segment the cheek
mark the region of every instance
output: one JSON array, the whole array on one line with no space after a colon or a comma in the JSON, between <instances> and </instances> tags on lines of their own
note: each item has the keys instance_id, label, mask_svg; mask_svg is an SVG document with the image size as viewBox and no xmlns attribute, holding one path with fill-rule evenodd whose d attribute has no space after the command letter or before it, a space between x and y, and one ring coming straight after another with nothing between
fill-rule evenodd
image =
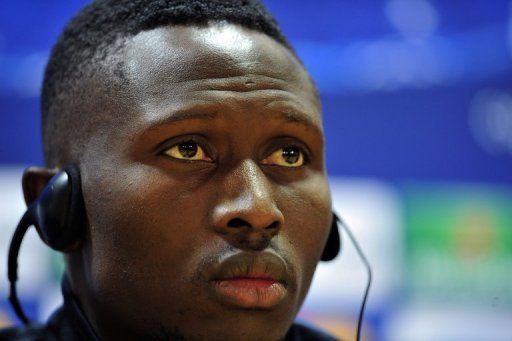
<instances>
[{"instance_id":1,"label":"cheek","mask_svg":"<svg viewBox=\"0 0 512 341\"><path fill-rule=\"evenodd\" d=\"M197 193L190 189L191 184L177 182L161 174L156 169L140 165L118 167L121 171L109 176L95 176L95 179L105 179L98 182L88 182L88 190L84 191L90 224L90 240L88 260L88 267L92 286L98 294L107 295L114 289L126 290L127 295L143 295L145 299L152 300L151 291L156 298L164 296L155 294L165 289L166 295L179 292L179 288L174 286L192 276L195 246L202 237L204 222L202 201L195 200L190 193Z\"/></svg>"},{"instance_id":2,"label":"cheek","mask_svg":"<svg viewBox=\"0 0 512 341\"><path fill-rule=\"evenodd\" d=\"M281 199L281 207L283 207L285 218L285 225L281 233L281 238L289 245L290 255L299 268L297 270L298 282L301 286L300 290L303 296L306 294L318 262L320 258L325 245L330 228L330 221L332 212L331 199L329 187L325 176L319 174L316 176L312 176L306 181L301 182L291 187L284 188L281 192L286 194Z\"/></svg>"}]
</instances>

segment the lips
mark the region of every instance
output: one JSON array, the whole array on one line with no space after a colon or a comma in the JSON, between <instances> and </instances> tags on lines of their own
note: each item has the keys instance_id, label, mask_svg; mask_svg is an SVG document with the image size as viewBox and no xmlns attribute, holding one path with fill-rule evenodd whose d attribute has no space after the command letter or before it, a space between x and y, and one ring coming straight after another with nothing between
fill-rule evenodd
<instances>
[{"instance_id":1,"label":"lips","mask_svg":"<svg viewBox=\"0 0 512 341\"><path fill-rule=\"evenodd\" d=\"M271 252L251 253L242 252L229 257L216 265L210 279L210 283L218 299L225 303L236 307L250 309L269 309L275 307L285 299L287 292L287 269L286 264L282 258Z\"/></svg>"}]
</instances>

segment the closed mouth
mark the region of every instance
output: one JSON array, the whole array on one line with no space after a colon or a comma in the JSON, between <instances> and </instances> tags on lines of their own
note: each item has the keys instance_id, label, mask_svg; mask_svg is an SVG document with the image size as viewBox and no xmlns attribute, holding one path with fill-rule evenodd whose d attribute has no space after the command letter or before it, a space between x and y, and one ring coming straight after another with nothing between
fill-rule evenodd
<instances>
[{"instance_id":1,"label":"closed mouth","mask_svg":"<svg viewBox=\"0 0 512 341\"><path fill-rule=\"evenodd\" d=\"M286 263L277 255L270 252L262 252L257 254L251 253L241 252L230 257L219 263L210 279L210 283L219 299L224 303L241 308L252 309L269 309L274 307L283 301L287 293L287 272Z\"/></svg>"}]
</instances>

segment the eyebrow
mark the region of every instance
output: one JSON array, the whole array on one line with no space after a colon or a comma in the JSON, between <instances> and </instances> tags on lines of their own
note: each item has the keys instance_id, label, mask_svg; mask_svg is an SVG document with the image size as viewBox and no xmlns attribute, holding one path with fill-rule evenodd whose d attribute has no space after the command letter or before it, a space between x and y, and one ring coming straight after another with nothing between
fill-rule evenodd
<instances>
[{"instance_id":1,"label":"eyebrow","mask_svg":"<svg viewBox=\"0 0 512 341\"><path fill-rule=\"evenodd\" d=\"M194 108L189 108L191 109L179 110L161 119L158 119L151 123L149 130L153 130L161 126L189 120L197 120L212 121L219 118L218 112L206 113L202 113L194 110ZM276 118L277 120L302 126L307 130L312 130L320 135L323 135L322 130L316 121L306 115L296 111L297 110L274 110L271 114L265 115L264 119Z\"/></svg>"},{"instance_id":2,"label":"eyebrow","mask_svg":"<svg viewBox=\"0 0 512 341\"><path fill-rule=\"evenodd\" d=\"M189 120L206 120L210 121L214 120L219 117L216 112L210 113L204 113L188 110L178 111L162 119L157 121L153 126L163 125L168 124Z\"/></svg>"},{"instance_id":3,"label":"eyebrow","mask_svg":"<svg viewBox=\"0 0 512 341\"><path fill-rule=\"evenodd\" d=\"M282 121L289 123L292 123L300 125L307 129L311 129L321 134L321 130L317 122L309 117L303 114L292 111L279 111L277 118Z\"/></svg>"}]
</instances>

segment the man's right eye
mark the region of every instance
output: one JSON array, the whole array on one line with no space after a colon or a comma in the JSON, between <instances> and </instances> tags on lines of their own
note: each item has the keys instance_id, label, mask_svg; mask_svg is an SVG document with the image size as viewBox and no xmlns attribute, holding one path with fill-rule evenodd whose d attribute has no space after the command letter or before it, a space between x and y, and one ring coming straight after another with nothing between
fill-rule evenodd
<instances>
[{"instance_id":1,"label":"man's right eye","mask_svg":"<svg viewBox=\"0 0 512 341\"><path fill-rule=\"evenodd\" d=\"M184 141L179 143L178 143L168 149L164 151L164 154L176 159L182 160L193 161L198 161L213 162L213 161L199 144L193 141Z\"/></svg>"}]
</instances>

